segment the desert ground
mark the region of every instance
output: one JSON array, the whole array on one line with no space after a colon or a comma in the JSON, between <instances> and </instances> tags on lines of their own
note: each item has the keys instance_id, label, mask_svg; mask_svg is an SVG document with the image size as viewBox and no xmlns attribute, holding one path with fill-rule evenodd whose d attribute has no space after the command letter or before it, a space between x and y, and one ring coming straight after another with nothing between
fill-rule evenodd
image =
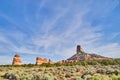
<instances>
[{"instance_id":1,"label":"desert ground","mask_svg":"<svg viewBox=\"0 0 120 80\"><path fill-rule=\"evenodd\" d=\"M35 66L28 67L18 66L10 66L6 67L2 66L0 68L0 80L120 80L120 65L109 65L105 66L99 65L89 65L85 66L79 65L75 65L73 66L55 66L51 67Z\"/></svg>"}]
</instances>

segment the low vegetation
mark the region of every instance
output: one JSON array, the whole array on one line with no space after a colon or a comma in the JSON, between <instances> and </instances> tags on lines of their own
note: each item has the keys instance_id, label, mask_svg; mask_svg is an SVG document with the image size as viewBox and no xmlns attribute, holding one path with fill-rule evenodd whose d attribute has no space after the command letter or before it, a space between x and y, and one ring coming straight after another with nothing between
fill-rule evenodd
<instances>
[{"instance_id":1,"label":"low vegetation","mask_svg":"<svg viewBox=\"0 0 120 80\"><path fill-rule=\"evenodd\" d=\"M94 61L84 61L77 63L71 63L61 64L57 63L53 64L44 64L40 65L30 64L25 64L20 66L16 65L1 65L0 68L0 80L120 80L120 59L113 59L115 60L110 60Z\"/></svg>"},{"instance_id":2,"label":"low vegetation","mask_svg":"<svg viewBox=\"0 0 120 80\"><path fill-rule=\"evenodd\" d=\"M74 62L61 64L59 63L52 64L46 63L40 64L42 65L30 64L16 65L0 65L0 67L32 67L36 66L47 67L53 67L57 66L55 67L62 66L72 66L79 65L83 66L92 65L100 65L104 66L111 65L120 65L120 59L111 59L107 60L96 60L92 61L94 60L88 61Z\"/></svg>"}]
</instances>

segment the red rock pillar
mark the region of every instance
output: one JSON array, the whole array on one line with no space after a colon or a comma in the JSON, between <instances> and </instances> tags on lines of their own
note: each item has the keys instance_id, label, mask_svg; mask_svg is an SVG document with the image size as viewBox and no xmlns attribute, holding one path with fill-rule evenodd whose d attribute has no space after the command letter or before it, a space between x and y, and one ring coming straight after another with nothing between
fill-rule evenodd
<instances>
[{"instance_id":1,"label":"red rock pillar","mask_svg":"<svg viewBox=\"0 0 120 80\"><path fill-rule=\"evenodd\" d=\"M82 51L82 49L80 45L77 45L77 54L81 53Z\"/></svg>"},{"instance_id":2,"label":"red rock pillar","mask_svg":"<svg viewBox=\"0 0 120 80\"><path fill-rule=\"evenodd\" d=\"M22 60L21 62L20 55L18 54L16 54L13 59L13 60L12 64L15 65L22 65Z\"/></svg>"}]
</instances>

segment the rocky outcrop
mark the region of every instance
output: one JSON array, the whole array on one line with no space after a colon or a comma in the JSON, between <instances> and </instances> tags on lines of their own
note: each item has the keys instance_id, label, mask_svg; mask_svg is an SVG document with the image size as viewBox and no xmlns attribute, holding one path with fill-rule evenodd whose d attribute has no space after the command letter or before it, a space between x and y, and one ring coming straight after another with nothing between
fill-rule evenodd
<instances>
[{"instance_id":1,"label":"rocky outcrop","mask_svg":"<svg viewBox=\"0 0 120 80\"><path fill-rule=\"evenodd\" d=\"M88 60L99 60L112 59L110 58L109 58L95 54L91 54L84 52L81 46L79 45L77 45L76 52L76 54L75 54L71 57L66 60L63 60L58 62L56 62L61 64L65 63L74 62L78 62ZM51 60L49 59L48 61L46 58L42 58L38 57L36 59L36 64L39 65L44 63L48 63L53 64L55 63ZM20 55L18 54L16 54L13 59L13 60L12 64L15 65L21 65L22 63L22 61L20 59Z\"/></svg>"},{"instance_id":2,"label":"rocky outcrop","mask_svg":"<svg viewBox=\"0 0 120 80\"><path fill-rule=\"evenodd\" d=\"M50 58L48 62L50 64L54 64L54 63Z\"/></svg>"},{"instance_id":3,"label":"rocky outcrop","mask_svg":"<svg viewBox=\"0 0 120 80\"><path fill-rule=\"evenodd\" d=\"M71 57L66 60L62 60L62 63L75 62L83 61L88 60L100 60L111 59L109 58L95 54L91 54L84 52L81 46L79 45L77 45L76 52L76 54L75 54Z\"/></svg>"},{"instance_id":4,"label":"rocky outcrop","mask_svg":"<svg viewBox=\"0 0 120 80\"><path fill-rule=\"evenodd\" d=\"M39 65L44 63L48 63L48 60L46 58L42 58L38 57L36 59L36 64Z\"/></svg>"},{"instance_id":5,"label":"rocky outcrop","mask_svg":"<svg viewBox=\"0 0 120 80\"><path fill-rule=\"evenodd\" d=\"M79 54L83 52L83 50L81 46L79 45L77 45L77 49L76 50L77 54Z\"/></svg>"},{"instance_id":6,"label":"rocky outcrop","mask_svg":"<svg viewBox=\"0 0 120 80\"><path fill-rule=\"evenodd\" d=\"M56 62L59 64L60 64L64 63L61 61Z\"/></svg>"},{"instance_id":7,"label":"rocky outcrop","mask_svg":"<svg viewBox=\"0 0 120 80\"><path fill-rule=\"evenodd\" d=\"M20 55L18 54L16 54L13 59L13 60L12 64L15 65L22 65L22 60L21 62Z\"/></svg>"}]
</instances>

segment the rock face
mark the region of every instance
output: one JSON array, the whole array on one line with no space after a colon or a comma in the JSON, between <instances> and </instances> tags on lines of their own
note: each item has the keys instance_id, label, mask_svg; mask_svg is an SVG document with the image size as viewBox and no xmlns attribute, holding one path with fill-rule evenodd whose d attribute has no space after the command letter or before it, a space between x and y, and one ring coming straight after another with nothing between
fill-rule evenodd
<instances>
[{"instance_id":1,"label":"rock face","mask_svg":"<svg viewBox=\"0 0 120 80\"><path fill-rule=\"evenodd\" d=\"M56 63L62 64L63 62L64 61L59 61Z\"/></svg>"},{"instance_id":2,"label":"rock face","mask_svg":"<svg viewBox=\"0 0 120 80\"><path fill-rule=\"evenodd\" d=\"M53 64L54 64L54 63L50 58L48 62L48 63Z\"/></svg>"},{"instance_id":3,"label":"rock face","mask_svg":"<svg viewBox=\"0 0 120 80\"><path fill-rule=\"evenodd\" d=\"M43 63L48 63L48 60L46 58L42 58L38 57L36 59L36 64L39 65Z\"/></svg>"},{"instance_id":4,"label":"rock face","mask_svg":"<svg viewBox=\"0 0 120 80\"><path fill-rule=\"evenodd\" d=\"M79 45L77 45L76 52L76 54L75 54L71 57L66 60L62 60L62 63L72 62L76 62L88 60L100 60L109 59L109 58L95 54L91 54L84 52L81 46Z\"/></svg>"},{"instance_id":5,"label":"rock face","mask_svg":"<svg viewBox=\"0 0 120 80\"><path fill-rule=\"evenodd\" d=\"M15 65L22 65L22 60L21 62L20 55L18 54L16 54L13 59L13 60L12 64Z\"/></svg>"}]
</instances>

